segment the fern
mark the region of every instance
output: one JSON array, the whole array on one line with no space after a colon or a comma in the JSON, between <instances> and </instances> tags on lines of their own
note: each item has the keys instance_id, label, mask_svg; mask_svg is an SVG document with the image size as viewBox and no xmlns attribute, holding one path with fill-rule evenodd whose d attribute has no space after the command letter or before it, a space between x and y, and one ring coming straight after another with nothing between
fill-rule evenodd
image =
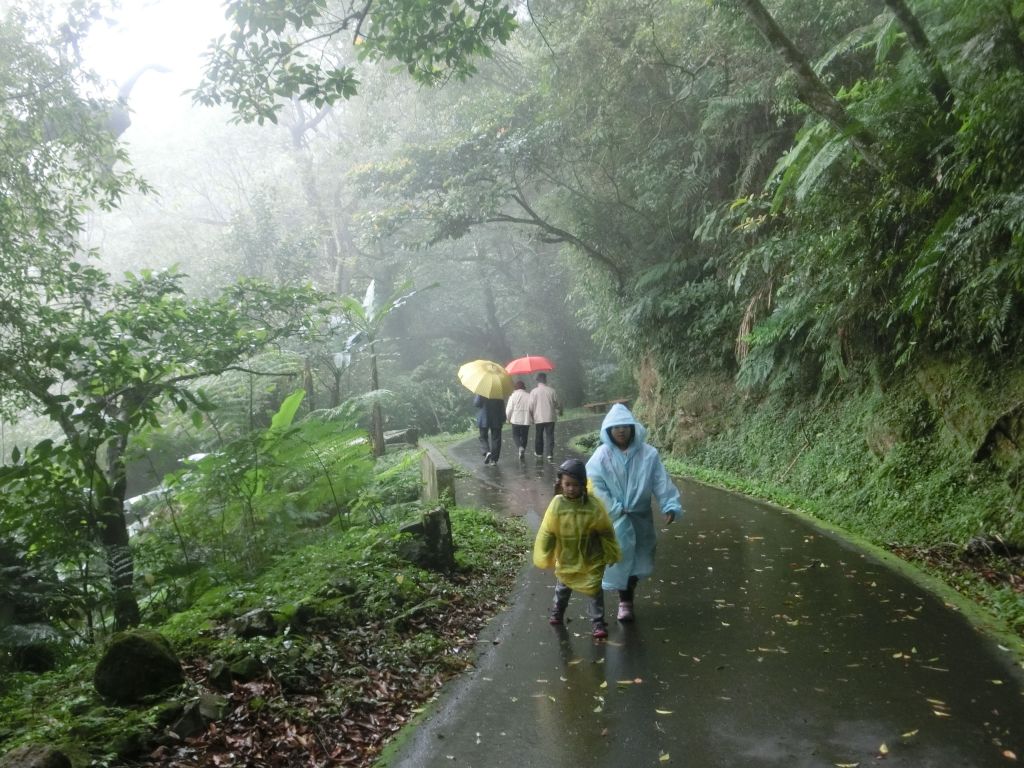
<instances>
[{"instance_id":1,"label":"fern","mask_svg":"<svg viewBox=\"0 0 1024 768\"><path fill-rule=\"evenodd\" d=\"M822 179L836 162L849 147L848 141L840 137L833 137L826 142L807 164L800 175L794 193L795 198L798 202L802 201L816 190Z\"/></svg>"},{"instance_id":2,"label":"fern","mask_svg":"<svg viewBox=\"0 0 1024 768\"><path fill-rule=\"evenodd\" d=\"M805 127L798 135L796 145L779 160L770 175L770 182L775 184L771 212L778 213L786 203L788 194L796 188L804 171L829 140L833 131L825 122L815 122Z\"/></svg>"}]
</instances>

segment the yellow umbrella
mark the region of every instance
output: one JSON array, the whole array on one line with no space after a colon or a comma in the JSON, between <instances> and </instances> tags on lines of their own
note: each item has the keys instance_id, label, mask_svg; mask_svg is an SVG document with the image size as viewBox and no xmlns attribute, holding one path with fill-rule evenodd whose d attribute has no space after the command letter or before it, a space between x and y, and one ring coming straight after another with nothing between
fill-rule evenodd
<instances>
[{"instance_id":1,"label":"yellow umbrella","mask_svg":"<svg viewBox=\"0 0 1024 768\"><path fill-rule=\"evenodd\" d=\"M503 399L511 394L513 387L513 380L504 367L497 363L486 360L475 360L461 366L458 372L459 382L473 393L489 398Z\"/></svg>"}]
</instances>

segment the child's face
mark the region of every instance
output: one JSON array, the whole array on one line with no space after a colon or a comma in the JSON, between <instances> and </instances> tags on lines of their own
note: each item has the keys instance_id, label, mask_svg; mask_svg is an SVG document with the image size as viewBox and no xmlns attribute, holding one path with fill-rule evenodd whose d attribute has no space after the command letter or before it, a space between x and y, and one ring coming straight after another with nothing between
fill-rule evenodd
<instances>
[{"instance_id":1,"label":"child's face","mask_svg":"<svg viewBox=\"0 0 1024 768\"><path fill-rule=\"evenodd\" d=\"M614 443L622 449L630 444L632 429L627 425L618 425L620 426L615 426L610 429L610 435Z\"/></svg>"},{"instance_id":2,"label":"child's face","mask_svg":"<svg viewBox=\"0 0 1024 768\"><path fill-rule=\"evenodd\" d=\"M578 479L568 474L563 474L560 478L560 483L563 496L568 499L575 499L581 497L583 486Z\"/></svg>"}]
</instances>

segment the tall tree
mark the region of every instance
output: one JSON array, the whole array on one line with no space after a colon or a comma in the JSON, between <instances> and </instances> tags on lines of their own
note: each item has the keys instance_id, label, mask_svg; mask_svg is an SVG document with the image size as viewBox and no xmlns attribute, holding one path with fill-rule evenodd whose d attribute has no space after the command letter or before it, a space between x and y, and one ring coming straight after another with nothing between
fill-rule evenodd
<instances>
[{"instance_id":1,"label":"tall tree","mask_svg":"<svg viewBox=\"0 0 1024 768\"><path fill-rule=\"evenodd\" d=\"M928 38L920 21L905 0L885 0L886 5L891 11L904 31L910 44L920 58L928 76L928 86L937 103L948 116L952 113L954 105L953 90L948 78L931 43Z\"/></svg>"},{"instance_id":2,"label":"tall tree","mask_svg":"<svg viewBox=\"0 0 1024 768\"><path fill-rule=\"evenodd\" d=\"M105 120L112 105L80 95L92 80L78 58L77 41L85 32L89 18L72 17L56 35L15 6L0 25L0 143L5 151L0 176L0 401L8 416L26 407L45 415L60 427L65 442L56 450L51 442L11 456L14 466L5 472L4 483L32 482L40 462L61 461L64 469L49 476L68 478L84 496L84 519L66 520L68 527L86 526L106 549L117 626L127 626L138 621L138 608L132 588L133 570L124 517L125 470L124 452L132 432L155 421L168 400L184 410L198 402L185 385L190 379L223 370L282 336L311 324L304 319L312 296L305 290L271 291L253 284L231 289L215 299L191 302L183 297L178 273L149 273L117 285L90 262L95 254L80 247L83 217L95 208L112 209L129 192L149 189L132 171ZM31 543L32 520L27 521L23 539ZM43 496L52 489L45 482L36 495Z\"/></svg>"},{"instance_id":3,"label":"tall tree","mask_svg":"<svg viewBox=\"0 0 1024 768\"><path fill-rule=\"evenodd\" d=\"M765 40L783 59L795 75L801 100L811 109L827 121L841 135L846 136L863 158L878 171L884 171L885 165L878 153L876 139L866 127L849 113L825 85L811 67L806 55L792 42L760 0L734 0L748 15L753 26L758 30Z\"/></svg>"},{"instance_id":4,"label":"tall tree","mask_svg":"<svg viewBox=\"0 0 1024 768\"><path fill-rule=\"evenodd\" d=\"M308 3L292 0L270 4L256 0L233 0L227 3L227 16L236 24L233 34L215 41L210 51L206 78L195 94L200 103L229 103L241 120L276 122L285 102L294 95L318 108L355 95L359 83L354 69L345 59L391 60L402 64L417 81L433 85L453 77L462 79L475 72L474 58L491 53L491 45L507 42L516 24L507 0L459 0L446 4L421 2L417 0L341 0L335 3ZM324 49L344 34L350 34L357 53L352 55Z\"/></svg>"},{"instance_id":5,"label":"tall tree","mask_svg":"<svg viewBox=\"0 0 1024 768\"><path fill-rule=\"evenodd\" d=\"M159 425L162 410L171 404L184 412L208 407L188 386L191 381L239 366L249 356L302 329L314 327L309 308L316 306L315 296L306 290L272 289L253 283L239 284L214 299L189 300L182 295L180 275L173 272L148 273L114 285L101 271L71 261L62 270L77 277L77 293L63 297L59 305L44 301L37 305L31 330L3 336L0 347L0 392L51 419L60 428L65 441L60 451L54 451L49 443L12 456L14 463L0 479L0 484L33 483L37 462L59 457L68 473L86 495L85 519L68 519L64 524L92 531L105 550L114 603L115 625L121 628L138 623L139 615L133 588L133 565L124 506L127 485L126 452L131 436L146 425ZM32 295L32 286L10 284L19 296ZM44 498L50 489L37 487L28 490Z\"/></svg>"}]
</instances>

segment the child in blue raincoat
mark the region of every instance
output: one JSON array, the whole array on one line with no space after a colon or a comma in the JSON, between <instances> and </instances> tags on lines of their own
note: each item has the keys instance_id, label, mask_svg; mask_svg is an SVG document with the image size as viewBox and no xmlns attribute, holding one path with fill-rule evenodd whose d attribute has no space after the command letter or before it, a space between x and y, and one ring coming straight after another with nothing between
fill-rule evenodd
<instances>
[{"instance_id":1,"label":"child in blue raincoat","mask_svg":"<svg viewBox=\"0 0 1024 768\"><path fill-rule=\"evenodd\" d=\"M546 511L534 544L533 561L537 567L555 570L556 582L554 602L549 615L549 623L561 626L572 591L577 591L590 596L588 613L592 623L592 636L599 639L607 637L602 580L606 565L617 561L620 555L611 521L603 503L586 491L587 480L585 464L579 459L568 459L558 467L556 493Z\"/></svg>"},{"instance_id":2,"label":"child in blue raincoat","mask_svg":"<svg viewBox=\"0 0 1024 768\"><path fill-rule=\"evenodd\" d=\"M620 622L634 621L634 591L639 581L650 576L653 571L656 542L652 500L656 499L668 525L682 514L680 497L655 448L646 443L646 430L623 404L615 404L606 415L600 430L601 444L587 463L586 468L593 494L603 501L611 517L623 558L604 572L603 589L619 591L619 605L617 617Z\"/></svg>"}]
</instances>

